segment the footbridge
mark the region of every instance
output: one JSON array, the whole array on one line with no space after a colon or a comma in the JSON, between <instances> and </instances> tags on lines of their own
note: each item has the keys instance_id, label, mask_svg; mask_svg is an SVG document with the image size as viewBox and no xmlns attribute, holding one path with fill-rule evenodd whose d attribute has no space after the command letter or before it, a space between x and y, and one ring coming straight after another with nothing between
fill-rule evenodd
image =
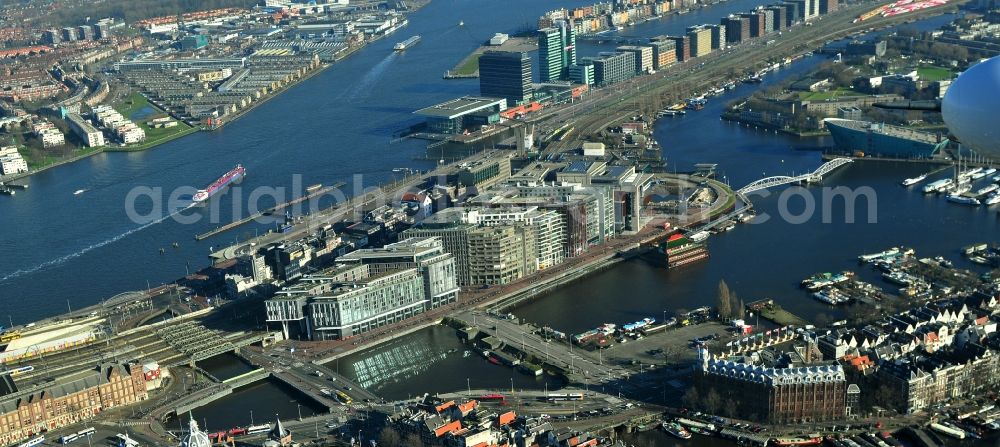
<instances>
[{"instance_id":1,"label":"footbridge","mask_svg":"<svg viewBox=\"0 0 1000 447\"><path fill-rule=\"evenodd\" d=\"M736 193L742 197L746 194L765 189L786 184L806 182L810 183L819 181L827 174L840 167L853 162L852 158L835 158L827 162L811 173L795 176L773 176L760 179L749 184L738 190Z\"/></svg>"},{"instance_id":2,"label":"footbridge","mask_svg":"<svg viewBox=\"0 0 1000 447\"><path fill-rule=\"evenodd\" d=\"M237 388L254 383L258 381L264 380L271 376L271 372L263 368L259 368L224 380L221 382L233 388Z\"/></svg>"}]
</instances>

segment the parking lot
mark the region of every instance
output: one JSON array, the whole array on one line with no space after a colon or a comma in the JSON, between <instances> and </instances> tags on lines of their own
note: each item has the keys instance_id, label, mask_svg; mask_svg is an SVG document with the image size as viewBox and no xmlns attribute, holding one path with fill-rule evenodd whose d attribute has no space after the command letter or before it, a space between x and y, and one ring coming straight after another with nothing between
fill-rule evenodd
<instances>
[{"instance_id":1,"label":"parking lot","mask_svg":"<svg viewBox=\"0 0 1000 447\"><path fill-rule=\"evenodd\" d=\"M628 364L639 363L658 366L691 362L696 359L697 354L691 340L717 335L718 339L706 341L706 346L711 349L725 343L731 339L731 334L727 331L727 327L717 322L706 322L682 327L670 328L665 331L636 340L629 339L624 343L616 343L601 353L605 362L613 362L619 364Z\"/></svg>"}]
</instances>

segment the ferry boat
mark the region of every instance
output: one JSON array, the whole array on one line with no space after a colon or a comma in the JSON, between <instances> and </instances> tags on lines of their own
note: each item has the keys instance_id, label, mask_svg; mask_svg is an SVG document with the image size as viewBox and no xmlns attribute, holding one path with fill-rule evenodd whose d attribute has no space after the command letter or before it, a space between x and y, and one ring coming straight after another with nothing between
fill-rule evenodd
<instances>
[{"instance_id":1,"label":"ferry boat","mask_svg":"<svg viewBox=\"0 0 1000 447\"><path fill-rule=\"evenodd\" d=\"M415 35L403 41L396 43L394 47L394 51L400 52L405 50L411 47L417 43L421 40L421 36Z\"/></svg>"},{"instance_id":2,"label":"ferry boat","mask_svg":"<svg viewBox=\"0 0 1000 447\"><path fill-rule=\"evenodd\" d=\"M675 422L664 422L662 426L664 430L669 434L675 437L682 439L690 439L692 435L689 431L679 424Z\"/></svg>"},{"instance_id":3,"label":"ferry boat","mask_svg":"<svg viewBox=\"0 0 1000 447\"><path fill-rule=\"evenodd\" d=\"M241 165L237 165L236 167L225 174L204 189L198 191L192 198L193 202L197 203L204 202L230 184L241 181L245 175L245 168Z\"/></svg>"},{"instance_id":4,"label":"ferry boat","mask_svg":"<svg viewBox=\"0 0 1000 447\"><path fill-rule=\"evenodd\" d=\"M923 174L917 177L905 179L902 183L903 186L911 186L921 182L927 178L927 174Z\"/></svg>"},{"instance_id":5,"label":"ferry boat","mask_svg":"<svg viewBox=\"0 0 1000 447\"><path fill-rule=\"evenodd\" d=\"M981 205L981 203L978 199L957 194L952 194L947 196L947 200L954 203L970 205Z\"/></svg>"}]
</instances>

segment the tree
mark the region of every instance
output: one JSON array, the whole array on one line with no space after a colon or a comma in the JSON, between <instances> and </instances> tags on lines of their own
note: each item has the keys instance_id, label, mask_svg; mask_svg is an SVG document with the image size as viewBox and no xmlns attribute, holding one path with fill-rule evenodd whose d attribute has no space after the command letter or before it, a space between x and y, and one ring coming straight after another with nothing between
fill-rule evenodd
<instances>
[{"instance_id":1,"label":"tree","mask_svg":"<svg viewBox=\"0 0 1000 447\"><path fill-rule=\"evenodd\" d=\"M724 416L732 418L737 416L736 407L736 402L731 398L727 398L723 405L722 412Z\"/></svg>"},{"instance_id":2,"label":"tree","mask_svg":"<svg viewBox=\"0 0 1000 447\"><path fill-rule=\"evenodd\" d=\"M720 280L718 287L718 292L717 305L719 317L722 319L727 319L731 317L732 309L731 293L727 284L724 280Z\"/></svg>"},{"instance_id":3,"label":"tree","mask_svg":"<svg viewBox=\"0 0 1000 447\"><path fill-rule=\"evenodd\" d=\"M690 407L698 407L700 404L700 396L696 387L692 386L693 387L688 388L682 397L682 402L685 406Z\"/></svg>"},{"instance_id":4,"label":"tree","mask_svg":"<svg viewBox=\"0 0 1000 447\"><path fill-rule=\"evenodd\" d=\"M420 447L425 445L422 439L416 433L411 433L406 436L405 442L400 446L415 447Z\"/></svg>"},{"instance_id":5,"label":"tree","mask_svg":"<svg viewBox=\"0 0 1000 447\"><path fill-rule=\"evenodd\" d=\"M386 426L381 431L378 438L378 445L385 447L389 447L402 446L402 440L399 434L394 427Z\"/></svg>"},{"instance_id":6,"label":"tree","mask_svg":"<svg viewBox=\"0 0 1000 447\"><path fill-rule=\"evenodd\" d=\"M721 398L714 388L709 390L704 399L703 408L706 412L714 414L718 412L722 404Z\"/></svg>"}]
</instances>

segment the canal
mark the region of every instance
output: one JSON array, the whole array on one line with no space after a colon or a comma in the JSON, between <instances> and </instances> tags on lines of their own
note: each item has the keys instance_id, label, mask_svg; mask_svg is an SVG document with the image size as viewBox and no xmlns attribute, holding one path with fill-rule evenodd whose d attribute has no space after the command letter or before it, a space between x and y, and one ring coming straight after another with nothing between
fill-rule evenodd
<instances>
[{"instance_id":1,"label":"canal","mask_svg":"<svg viewBox=\"0 0 1000 447\"><path fill-rule=\"evenodd\" d=\"M215 432L236 427L244 427L255 424L274 424L276 416L285 421L324 413L325 409L302 395L296 390L276 380L268 379L236 389L232 394L193 410L192 415L203 429L208 432ZM179 417L171 417L165 424L168 429L186 429L187 414Z\"/></svg>"},{"instance_id":2,"label":"canal","mask_svg":"<svg viewBox=\"0 0 1000 447\"><path fill-rule=\"evenodd\" d=\"M488 389L503 392L512 389L557 389L565 385L561 380L545 375L539 377L529 376L509 366L492 364L459 340L455 329L445 326L433 326L407 336L381 344L365 351L336 360L326 365L386 399L393 400L409 398L425 393L455 392L467 389Z\"/></svg>"}]
</instances>

